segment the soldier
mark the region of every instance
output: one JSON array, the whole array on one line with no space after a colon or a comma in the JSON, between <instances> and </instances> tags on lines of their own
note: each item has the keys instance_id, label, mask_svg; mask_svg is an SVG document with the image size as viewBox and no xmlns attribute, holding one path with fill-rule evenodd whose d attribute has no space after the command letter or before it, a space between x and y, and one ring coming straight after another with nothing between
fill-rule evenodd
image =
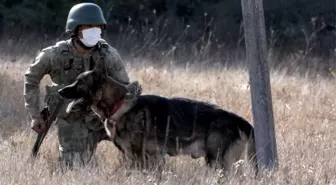
<instances>
[{"instance_id":1,"label":"soldier","mask_svg":"<svg viewBox=\"0 0 336 185\"><path fill-rule=\"evenodd\" d=\"M51 78L53 82L53 86L47 86L45 101L49 107L54 107L60 98L57 92L58 89L73 82L78 75L87 70L93 69L95 63L102 55L105 59L105 62L108 69L108 74L120 82L125 84L129 84L129 77L126 72L123 62L118 52L105 41L101 37L102 32L106 29L106 22L101 9L98 5L91 3L81 3L72 7L69 12L66 24L66 32L72 33L71 37L67 40L58 42L54 45L46 48L41 51L27 70L24 76L24 91L25 105L31 117L31 128L38 133L43 132L45 128L45 122L40 114L39 107L39 87L41 79L48 74ZM79 164L87 164L90 160L98 143L107 137L103 125L95 114L91 110L76 109L67 114L65 110L69 102L68 99L57 114L58 135L60 147L59 150L59 162L67 167L72 167L74 163L74 159L78 159Z\"/></svg>"}]
</instances>

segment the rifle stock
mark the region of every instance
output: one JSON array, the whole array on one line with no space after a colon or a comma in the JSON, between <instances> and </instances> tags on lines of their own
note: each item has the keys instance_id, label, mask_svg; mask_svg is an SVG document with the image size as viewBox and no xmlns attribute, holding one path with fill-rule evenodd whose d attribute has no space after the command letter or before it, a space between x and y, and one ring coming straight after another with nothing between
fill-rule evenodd
<instances>
[{"instance_id":1,"label":"rifle stock","mask_svg":"<svg viewBox=\"0 0 336 185\"><path fill-rule=\"evenodd\" d=\"M48 113L50 113L47 106L41 112L41 114L43 118L46 122L46 129L43 131L45 132L38 133L34 144L31 152L31 156L34 160L35 159L37 155L41 145L51 126L51 125L55 119L59 110L62 106L64 102L64 99L60 98L56 106L53 110L51 114Z\"/></svg>"}]
</instances>

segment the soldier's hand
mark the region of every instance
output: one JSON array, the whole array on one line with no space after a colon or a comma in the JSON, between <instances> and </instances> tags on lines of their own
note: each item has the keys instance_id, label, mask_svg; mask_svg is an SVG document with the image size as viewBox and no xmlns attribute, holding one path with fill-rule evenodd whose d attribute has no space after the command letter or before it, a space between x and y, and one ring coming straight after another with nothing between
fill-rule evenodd
<instances>
[{"instance_id":1,"label":"soldier's hand","mask_svg":"<svg viewBox=\"0 0 336 185\"><path fill-rule=\"evenodd\" d=\"M31 124L31 128L38 133L42 133L46 128L45 121L41 118L43 117L36 117L38 118L33 118Z\"/></svg>"}]
</instances>

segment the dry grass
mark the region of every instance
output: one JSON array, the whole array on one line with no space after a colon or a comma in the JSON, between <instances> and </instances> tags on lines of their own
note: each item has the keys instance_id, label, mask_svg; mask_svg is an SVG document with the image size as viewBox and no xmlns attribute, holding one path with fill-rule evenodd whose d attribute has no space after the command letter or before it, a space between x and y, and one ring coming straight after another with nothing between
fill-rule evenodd
<instances>
[{"instance_id":1,"label":"dry grass","mask_svg":"<svg viewBox=\"0 0 336 185\"><path fill-rule=\"evenodd\" d=\"M263 173L259 179L252 179L252 175L248 170L242 174L238 175L233 172L228 176L209 170L205 167L203 159L195 160L185 157L170 158L166 169L161 176L154 172L141 173L125 169L119 162L119 153L112 143L104 142L99 145L97 153L99 164L99 168L91 168L79 169L63 174L55 173L54 167L57 156L57 141L54 128L42 146L42 155L34 165L27 161L35 135L27 126L29 120L23 106L23 74L27 67L26 58L22 57L19 61L12 63L2 59L0 77L0 165L0 184L115 184L252 184L320 184L336 184L336 86L335 79L327 79L311 80L294 76L287 76L277 71L272 72L271 79L276 130L276 134L279 162L279 168L276 172ZM248 120L252 120L248 75L245 69L216 69L202 70L183 68L174 68L174 66L153 67L149 65L135 68L127 67L130 73L131 78L139 80L143 84L144 94L151 93L167 96L182 96L215 103L242 116ZM134 59L132 66L139 62ZM42 83L47 83L49 79L45 79Z\"/></svg>"}]
</instances>

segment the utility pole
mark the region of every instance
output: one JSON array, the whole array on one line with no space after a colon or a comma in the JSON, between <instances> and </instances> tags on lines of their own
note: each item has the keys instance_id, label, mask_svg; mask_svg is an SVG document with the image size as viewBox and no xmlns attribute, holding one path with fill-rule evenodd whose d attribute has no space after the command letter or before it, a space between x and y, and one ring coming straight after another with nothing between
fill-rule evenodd
<instances>
[{"instance_id":1,"label":"utility pole","mask_svg":"<svg viewBox=\"0 0 336 185\"><path fill-rule=\"evenodd\" d=\"M241 0L243 16L244 30L246 53L249 71L249 79L251 92L252 108L255 131L256 148L258 164L259 169L264 168L271 169L278 167L274 122L272 103L272 98L270 84L270 80L269 67L267 61L267 51L266 40L265 25L263 7L263 0Z\"/></svg>"}]
</instances>

